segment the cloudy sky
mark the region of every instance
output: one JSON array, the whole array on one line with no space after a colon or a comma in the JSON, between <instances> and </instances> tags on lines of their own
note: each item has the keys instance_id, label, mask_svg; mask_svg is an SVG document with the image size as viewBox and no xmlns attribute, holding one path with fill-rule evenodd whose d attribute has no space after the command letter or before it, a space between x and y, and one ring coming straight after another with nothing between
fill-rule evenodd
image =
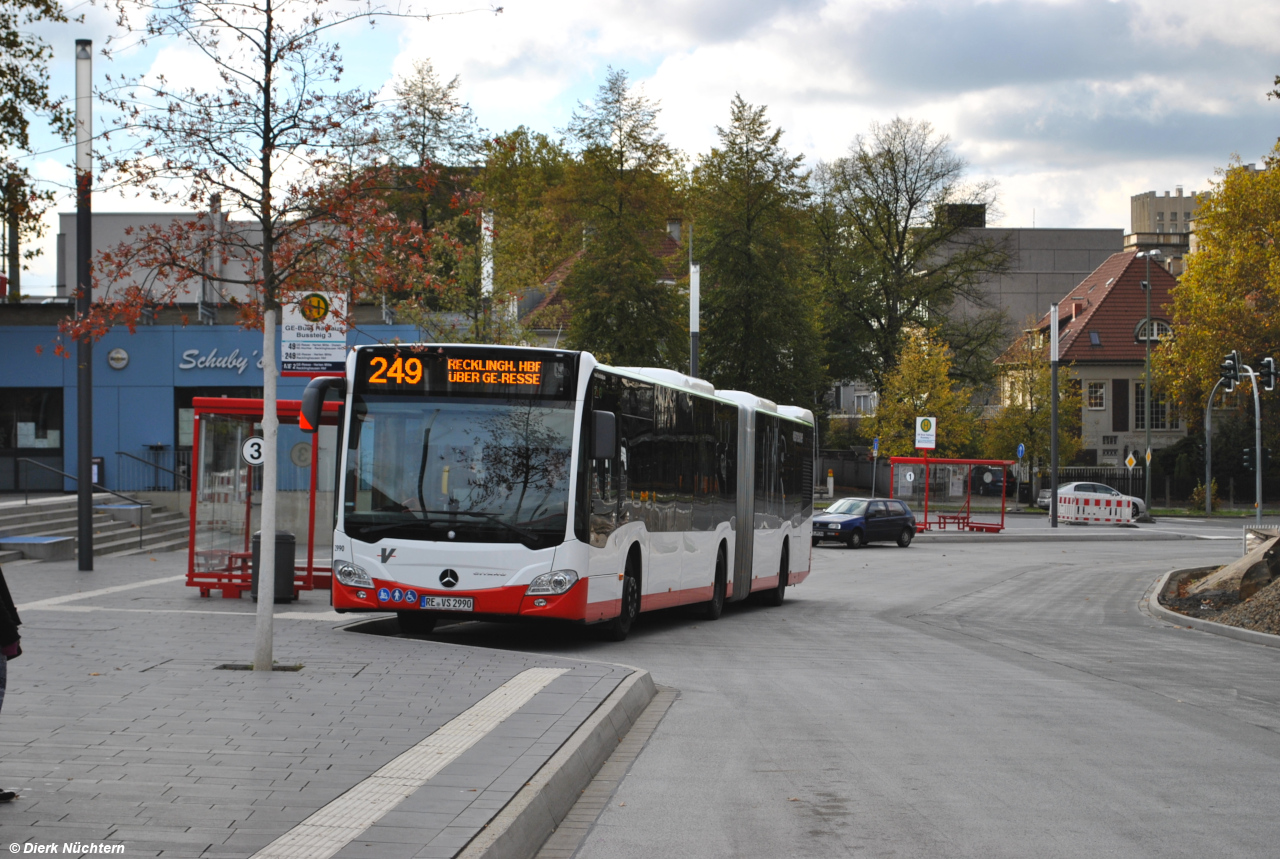
<instances>
[{"instance_id":1,"label":"cloudy sky","mask_svg":"<svg viewBox=\"0 0 1280 859\"><path fill-rule=\"evenodd\" d=\"M461 76L461 90L486 128L499 132L522 124L548 133L564 127L578 100L590 99L610 66L626 70L647 95L662 104L661 124L670 142L693 156L711 146L734 93L768 107L790 147L812 160L838 158L869 124L899 115L928 120L949 137L975 177L996 179L1000 194L998 224L1013 226L1129 228L1129 195L1149 190L1201 190L1231 157L1258 162L1280 135L1280 102L1265 97L1280 69L1280 3L1270 0L734 0L500 0L503 13L478 12L419 21L353 25L337 34L352 83L384 92L420 58L429 58L443 77ZM197 58L181 45L156 42L95 63L95 74L159 72L198 84L207 78ZM71 43L87 36L99 47L114 30L111 17L82 3L87 22L44 31L58 53L51 70L55 89L72 91ZM33 169L50 183L68 185L70 151L55 151L34 159ZM52 238L47 252L25 279L30 289L53 288ZM153 204L99 194L94 210L153 209ZM475 8L463 0L418 4L434 14Z\"/></svg>"}]
</instances>

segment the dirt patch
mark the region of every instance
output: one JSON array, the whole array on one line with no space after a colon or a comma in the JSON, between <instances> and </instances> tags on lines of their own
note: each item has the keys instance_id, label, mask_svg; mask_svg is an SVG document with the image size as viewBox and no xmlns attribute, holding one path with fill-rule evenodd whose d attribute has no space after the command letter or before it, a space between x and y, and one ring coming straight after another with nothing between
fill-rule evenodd
<instances>
[{"instance_id":1,"label":"dirt patch","mask_svg":"<svg viewBox=\"0 0 1280 859\"><path fill-rule=\"evenodd\" d=\"M1280 580L1276 580L1247 599L1225 610L1212 619L1218 622L1266 633L1280 634Z\"/></svg>"},{"instance_id":2,"label":"dirt patch","mask_svg":"<svg viewBox=\"0 0 1280 859\"><path fill-rule=\"evenodd\" d=\"M1205 577L1207 573L1186 580L1180 583L1175 594L1160 598L1161 604L1172 610L1185 615L1247 629L1280 635L1280 578L1255 593L1247 600L1240 600L1238 596L1222 592L1215 592L1201 596L1190 596L1187 591Z\"/></svg>"}]
</instances>

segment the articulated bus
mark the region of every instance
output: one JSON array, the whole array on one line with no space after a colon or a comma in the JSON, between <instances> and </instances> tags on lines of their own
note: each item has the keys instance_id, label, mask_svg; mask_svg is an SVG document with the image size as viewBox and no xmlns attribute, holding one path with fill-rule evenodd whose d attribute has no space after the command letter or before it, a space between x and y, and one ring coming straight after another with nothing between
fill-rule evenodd
<instances>
[{"instance_id":1,"label":"articulated bus","mask_svg":"<svg viewBox=\"0 0 1280 859\"><path fill-rule=\"evenodd\" d=\"M340 612L396 612L403 631L428 633L441 618L552 618L596 625L607 639L622 640L640 612L694 603L708 620L719 616L725 604L752 596L776 606L810 571L816 434L812 413L737 391L717 391L710 383L669 370L604 366L589 353L537 348L421 344L358 347L349 354L345 376L314 379L304 395L301 427L318 427L321 405L330 390L344 401L334 544L333 606Z\"/></svg>"}]
</instances>

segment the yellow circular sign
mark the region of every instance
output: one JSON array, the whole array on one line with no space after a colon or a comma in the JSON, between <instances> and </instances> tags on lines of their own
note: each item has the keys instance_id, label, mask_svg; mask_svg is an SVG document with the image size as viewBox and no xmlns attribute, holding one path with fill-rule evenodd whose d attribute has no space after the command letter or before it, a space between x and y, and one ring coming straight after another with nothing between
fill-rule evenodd
<instances>
[{"instance_id":1,"label":"yellow circular sign","mask_svg":"<svg viewBox=\"0 0 1280 859\"><path fill-rule=\"evenodd\" d=\"M312 293L299 300L299 309L305 320L312 323L317 323L323 321L330 311L330 303L324 295L317 293Z\"/></svg>"},{"instance_id":2,"label":"yellow circular sign","mask_svg":"<svg viewBox=\"0 0 1280 859\"><path fill-rule=\"evenodd\" d=\"M920 423L920 427L923 432L929 432L932 428L932 421L928 418L923 418Z\"/></svg>"}]
</instances>

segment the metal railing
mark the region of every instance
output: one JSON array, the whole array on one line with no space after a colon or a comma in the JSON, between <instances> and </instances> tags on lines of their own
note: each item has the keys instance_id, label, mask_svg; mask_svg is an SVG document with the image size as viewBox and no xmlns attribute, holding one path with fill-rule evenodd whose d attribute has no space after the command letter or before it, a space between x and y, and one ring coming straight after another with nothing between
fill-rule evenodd
<instances>
[{"instance_id":1,"label":"metal railing","mask_svg":"<svg viewBox=\"0 0 1280 859\"><path fill-rule=\"evenodd\" d=\"M14 461L36 466L47 471L53 472L73 481L78 481L78 477L63 471L22 456ZM139 500L109 489L97 483L91 483L91 488L105 492L136 505L150 507L150 502ZM141 512L138 517L139 539L139 549L143 549L144 532L145 528ZM29 491L27 487L27 477L28 469L23 468L23 479L24 503L29 504Z\"/></svg>"},{"instance_id":2,"label":"metal railing","mask_svg":"<svg viewBox=\"0 0 1280 859\"><path fill-rule=\"evenodd\" d=\"M118 486L134 491L189 491L191 483L190 472L190 451L148 451L148 456L140 456L123 451L116 451L117 461L116 482ZM162 461L172 461L173 467L163 464Z\"/></svg>"}]
</instances>

